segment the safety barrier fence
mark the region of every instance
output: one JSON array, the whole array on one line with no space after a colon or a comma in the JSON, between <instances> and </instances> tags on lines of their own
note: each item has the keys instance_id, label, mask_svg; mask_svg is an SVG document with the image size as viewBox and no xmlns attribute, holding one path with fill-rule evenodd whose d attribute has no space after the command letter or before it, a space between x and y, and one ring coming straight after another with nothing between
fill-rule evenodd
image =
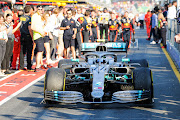
<instances>
[{"instance_id":1,"label":"safety barrier fence","mask_svg":"<svg viewBox=\"0 0 180 120\"><path fill-rule=\"evenodd\" d=\"M167 50L172 58L174 62L177 66L178 70L180 70L180 44L176 43L174 39L174 36L178 34L179 32L180 34L180 25L177 21L176 19L168 19L167 35Z\"/></svg>"}]
</instances>

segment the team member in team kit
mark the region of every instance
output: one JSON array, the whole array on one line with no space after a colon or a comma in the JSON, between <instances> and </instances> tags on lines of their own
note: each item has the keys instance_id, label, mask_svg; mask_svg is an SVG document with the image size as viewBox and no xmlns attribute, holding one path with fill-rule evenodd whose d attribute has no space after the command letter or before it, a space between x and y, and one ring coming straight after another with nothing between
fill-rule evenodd
<instances>
[{"instance_id":1,"label":"team member in team kit","mask_svg":"<svg viewBox=\"0 0 180 120\"><path fill-rule=\"evenodd\" d=\"M89 10L86 10L84 17L84 23L82 24L83 30L82 29L83 42L85 43L89 42L90 38L89 39L91 29L91 25L90 12Z\"/></svg>"},{"instance_id":2,"label":"team member in team kit","mask_svg":"<svg viewBox=\"0 0 180 120\"><path fill-rule=\"evenodd\" d=\"M127 43L127 47L129 47L129 43L131 38L131 29L134 35L135 33L133 23L132 19L131 21L129 17L128 19L128 14L127 10L124 14L124 16L121 20L121 25L123 33L122 32L123 36L122 34L123 40L124 41Z\"/></svg>"},{"instance_id":3,"label":"team member in team kit","mask_svg":"<svg viewBox=\"0 0 180 120\"><path fill-rule=\"evenodd\" d=\"M118 20L116 19L116 15L115 11L112 11L111 14L111 18L108 23L109 27L109 32L110 30L109 35L109 39L112 43L114 40L114 43L117 39L117 36L119 28L120 25Z\"/></svg>"},{"instance_id":4,"label":"team member in team kit","mask_svg":"<svg viewBox=\"0 0 180 120\"><path fill-rule=\"evenodd\" d=\"M100 40L99 31L98 18L97 19L95 10L91 10L91 25L92 35L90 37L91 42L93 42L97 39L99 38Z\"/></svg>"},{"instance_id":5,"label":"team member in team kit","mask_svg":"<svg viewBox=\"0 0 180 120\"><path fill-rule=\"evenodd\" d=\"M14 34L15 39L14 40L13 56L12 67L13 70L16 70L16 65L17 57L18 59L20 55L20 51L21 45L20 40L21 34L20 33L20 29L18 29ZM13 28L15 28L18 24L19 22L18 11L15 7L13 10L13 15L14 23ZM20 58L19 61L18 68L19 70L20 62Z\"/></svg>"},{"instance_id":6,"label":"team member in team kit","mask_svg":"<svg viewBox=\"0 0 180 120\"><path fill-rule=\"evenodd\" d=\"M79 17L77 21L78 26L76 27L81 28L80 33L82 42L86 43L89 42L89 36L90 34L89 33L91 28L91 24L90 13L91 12L87 11L86 10L85 15L84 17Z\"/></svg>"},{"instance_id":7,"label":"team member in team kit","mask_svg":"<svg viewBox=\"0 0 180 120\"><path fill-rule=\"evenodd\" d=\"M146 15L145 16L145 17L144 20L145 18L146 28L148 38L151 38L150 37L151 25L150 26L151 18L151 14L150 10L148 10ZM150 39L147 39L147 41L148 40Z\"/></svg>"},{"instance_id":8,"label":"team member in team kit","mask_svg":"<svg viewBox=\"0 0 180 120\"><path fill-rule=\"evenodd\" d=\"M104 8L103 13L100 14L99 22L100 24L100 37L102 40L103 36L103 32L105 29L105 39L108 39L108 22L110 18L110 16L107 10L107 8Z\"/></svg>"},{"instance_id":9,"label":"team member in team kit","mask_svg":"<svg viewBox=\"0 0 180 120\"><path fill-rule=\"evenodd\" d=\"M31 59L33 44L32 36L31 23L31 19L30 14L33 9L32 10L31 6L26 6L24 9L25 14L20 17L20 21L22 21L22 24L20 28L21 36L21 43L20 58L20 69L23 70L24 68L24 56L27 52L27 69L29 70L33 69L31 68L32 66Z\"/></svg>"},{"instance_id":10,"label":"team member in team kit","mask_svg":"<svg viewBox=\"0 0 180 120\"><path fill-rule=\"evenodd\" d=\"M76 38L77 42L77 48L79 53L78 55L79 59L81 56L81 52L82 46L81 48L82 40L82 27L80 21L79 23L80 18L79 20L80 17L78 18L79 15L78 14L77 16L78 12L75 17L77 30ZM79 9L79 8L78 7L78 9ZM81 10L80 9L80 11L81 11Z\"/></svg>"},{"instance_id":11,"label":"team member in team kit","mask_svg":"<svg viewBox=\"0 0 180 120\"><path fill-rule=\"evenodd\" d=\"M72 19L72 12L70 9L66 11L67 15L67 17L62 21L61 25L60 30L64 30L63 38L64 42L64 57L67 59L69 55L69 53L67 53L67 50L70 46L72 53L73 59L76 59L75 46L75 41L77 30L75 20Z\"/></svg>"},{"instance_id":12,"label":"team member in team kit","mask_svg":"<svg viewBox=\"0 0 180 120\"><path fill-rule=\"evenodd\" d=\"M85 16L81 13L81 9L79 6L77 9L77 12L74 18L74 19L76 22L77 31L76 38L77 42L78 54L79 52L78 57L81 58L81 52L82 46L81 48L82 40L82 23L84 19L83 16ZM80 20L81 17L82 20Z\"/></svg>"}]
</instances>

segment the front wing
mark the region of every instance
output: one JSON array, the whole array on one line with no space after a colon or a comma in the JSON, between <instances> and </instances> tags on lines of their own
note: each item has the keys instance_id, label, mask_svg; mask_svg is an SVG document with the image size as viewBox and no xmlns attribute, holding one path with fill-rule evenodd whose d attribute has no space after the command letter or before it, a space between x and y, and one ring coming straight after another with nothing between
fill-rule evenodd
<instances>
[{"instance_id":1,"label":"front wing","mask_svg":"<svg viewBox=\"0 0 180 120\"><path fill-rule=\"evenodd\" d=\"M81 92L73 91L47 91L46 89L45 94L45 99L44 97L45 102L47 100L59 102L64 103L95 103L93 104L98 103L127 103L139 101L143 101L149 99L150 94L151 95L150 91L144 90L145 91L139 90L132 90L122 91L118 91L114 93L113 92L112 99L111 101L101 101L97 102L91 101L84 101L83 94Z\"/></svg>"}]
</instances>

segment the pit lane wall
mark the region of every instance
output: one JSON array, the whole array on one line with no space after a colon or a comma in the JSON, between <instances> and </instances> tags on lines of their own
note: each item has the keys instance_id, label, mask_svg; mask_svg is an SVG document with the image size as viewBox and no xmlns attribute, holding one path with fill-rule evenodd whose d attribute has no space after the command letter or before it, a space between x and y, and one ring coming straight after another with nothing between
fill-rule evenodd
<instances>
[{"instance_id":1,"label":"pit lane wall","mask_svg":"<svg viewBox=\"0 0 180 120\"><path fill-rule=\"evenodd\" d=\"M168 18L168 22L167 35L167 50L172 59L176 65L176 66L179 72L180 70L180 44L176 43L174 39L174 36L178 34L179 32L180 34L180 25L177 21L176 19L171 20L169 19Z\"/></svg>"}]
</instances>

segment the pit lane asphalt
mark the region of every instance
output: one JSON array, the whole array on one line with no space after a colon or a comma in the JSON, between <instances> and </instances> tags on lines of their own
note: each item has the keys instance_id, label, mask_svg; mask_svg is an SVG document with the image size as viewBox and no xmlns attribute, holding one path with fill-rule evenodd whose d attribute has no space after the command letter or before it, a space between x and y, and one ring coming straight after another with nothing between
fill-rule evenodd
<instances>
[{"instance_id":1,"label":"pit lane asphalt","mask_svg":"<svg viewBox=\"0 0 180 120\"><path fill-rule=\"evenodd\" d=\"M66 120L70 119L75 120L94 120L103 119L101 120L110 119L131 119L140 120L163 119L167 120L172 119L180 119L180 86L179 82L174 73L167 59L159 45L150 45L148 40L146 42L146 30L136 30L136 37L139 41L139 50L135 49L131 49L127 55L132 59L144 58L148 60L151 69L153 73L154 83L154 90L155 102L153 107L145 106L134 104L113 104L91 105L87 104L61 105L57 105L48 106L40 103L43 99L43 87L44 83L42 79L24 91L7 102L0 106L0 120L8 120L13 119L22 120L27 119L52 120L57 119L62 120ZM120 57L117 58L120 59Z\"/></svg>"}]
</instances>

